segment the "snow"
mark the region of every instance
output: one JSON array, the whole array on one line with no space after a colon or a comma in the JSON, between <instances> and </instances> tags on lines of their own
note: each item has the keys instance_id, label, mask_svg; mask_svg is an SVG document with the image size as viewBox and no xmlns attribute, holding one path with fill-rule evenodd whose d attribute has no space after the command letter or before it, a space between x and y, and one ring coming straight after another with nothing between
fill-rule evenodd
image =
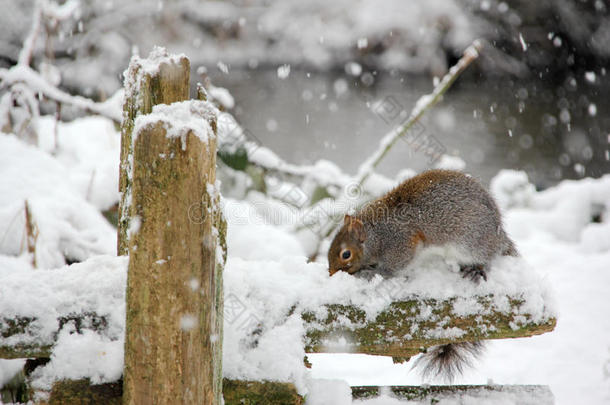
<instances>
[{"instance_id":1,"label":"snow","mask_svg":"<svg viewBox=\"0 0 610 405\"><path fill-rule=\"evenodd\" d=\"M40 74L28 66L21 65L17 65L7 70L5 69L0 69L0 80L2 80L4 86L14 85L20 83L24 83L32 93L41 94L51 99L67 105L72 105L84 111L90 111L112 119L120 123L122 115L119 100L123 98L121 89L114 95L104 102L97 103L87 98L80 96L73 96L53 86Z\"/></svg>"},{"instance_id":2,"label":"snow","mask_svg":"<svg viewBox=\"0 0 610 405\"><path fill-rule=\"evenodd\" d=\"M289 77L290 71L291 68L289 64L283 64L277 68L277 74L278 78L283 79L285 79Z\"/></svg>"},{"instance_id":3,"label":"snow","mask_svg":"<svg viewBox=\"0 0 610 405\"><path fill-rule=\"evenodd\" d=\"M226 74L230 73L229 72L228 65L221 61L218 61L217 64L218 69L223 73Z\"/></svg>"},{"instance_id":4,"label":"snow","mask_svg":"<svg viewBox=\"0 0 610 405\"><path fill-rule=\"evenodd\" d=\"M402 272L396 280L374 277L370 281L341 273L329 278L323 252L319 262L308 262L305 256L311 255L311 239L294 230L299 210L253 191L242 199L222 198L223 210L228 222L228 260L225 270L224 374L228 377L293 381L301 393L308 393L308 404L351 403L347 384L421 384L422 380L409 363L394 366L389 358L343 354L307 355L314 367L310 371L303 366L303 322L298 314L305 310L319 311L323 304L335 302L360 306L370 320L393 300L417 296L441 298L458 297L453 309L457 315L482 314L482 307L468 298L475 294L494 294L495 307L508 309L505 294L520 294L526 299L513 322L517 327L527 312L538 322L560 313L556 331L532 338L489 342L486 357L456 383L485 384L491 378L498 384L549 384L559 404L586 402L601 403L610 400L610 357L607 288L610 283L610 174L597 179L570 180L543 191L536 191L524 172L502 171L491 181L491 189L503 212L507 231L515 241L524 259L498 258L489 272L487 282L476 285L458 276L443 256L433 256ZM44 116L39 123L39 148L29 145L12 135L0 134L0 312L5 316L36 316L35 327L5 343L51 341L59 315L89 311L106 314L109 326L103 333L73 333L73 326L67 323L60 333L49 364L35 372L35 386L46 390L55 379L88 377L97 382L117 380L122 368L126 258L115 258L116 232L98 211L117 201L116 183L106 180L84 185L92 170L110 179L117 172L112 167L118 157L118 134L107 118L86 118L57 126L57 148L54 139L55 121ZM350 186L350 181L333 162L320 161L308 166L293 166L262 146L254 151L260 163L309 176L322 184ZM25 224L23 210L26 198L39 231L36 247L37 270L23 246ZM364 189L379 195L414 172L404 169L394 181L372 173ZM168 106L161 106L152 113L168 121L194 126L190 118ZM0 361L0 380L6 381L21 363ZM435 336L460 336L460 329L432 331ZM184 314L180 324L185 328L193 327L193 314ZM395 400L386 395L366 403L390 403ZM439 164L462 165L457 159L443 158ZM84 261L64 267L66 258ZM338 342L344 350L350 348L350 341ZM464 404L482 400L474 394ZM514 403L509 396L497 403ZM342 378L342 382L321 380ZM219 184L207 189L219 190Z\"/></svg>"},{"instance_id":5,"label":"snow","mask_svg":"<svg viewBox=\"0 0 610 405\"><path fill-rule=\"evenodd\" d=\"M74 328L64 327L59 334L51 356L51 361L43 367L37 368L31 376L33 388L41 390L50 390L54 382L63 379L74 379L89 378L93 384L98 384L117 381L123 374L124 337L108 338L86 329L81 333L75 333Z\"/></svg>"},{"instance_id":6,"label":"snow","mask_svg":"<svg viewBox=\"0 0 610 405\"><path fill-rule=\"evenodd\" d=\"M79 169L77 164L74 172L55 158L43 151L24 143L12 135L0 134L0 214L0 254L17 255L23 253L23 241L25 237L25 220L24 207L26 200L29 205L34 224L38 229L38 236L36 242L36 261L41 268L52 268L62 266L67 260L83 260L94 254L112 254L116 248L116 232L94 205L86 200L86 190L79 190L71 181ZM105 189L111 195L116 195L115 189ZM111 186L117 183L108 182L104 186ZM63 152L58 156L66 156Z\"/></svg>"},{"instance_id":7,"label":"snow","mask_svg":"<svg viewBox=\"0 0 610 405\"><path fill-rule=\"evenodd\" d=\"M359 63L355 62L349 62L345 64L345 72L350 75L353 76L359 76L362 72L362 67Z\"/></svg>"},{"instance_id":8,"label":"snow","mask_svg":"<svg viewBox=\"0 0 610 405\"><path fill-rule=\"evenodd\" d=\"M119 195L118 190L119 157L120 149L120 134L110 119L98 116L85 117L71 122L57 122L52 116L41 116L37 122L38 132L38 145L41 150L54 155L57 161L69 170L69 180L86 200L100 210L107 210L118 202Z\"/></svg>"},{"instance_id":9,"label":"snow","mask_svg":"<svg viewBox=\"0 0 610 405\"><path fill-rule=\"evenodd\" d=\"M177 102L168 105L164 104L155 105L150 114L140 115L137 116L134 124L133 137L132 142L135 142L141 132L160 122L163 127L166 131L166 137L171 138L180 138L182 143L182 149L186 150L186 138L189 132L200 139L203 143L207 144L209 137L215 137L214 133L208 121L217 114L217 110L208 101L192 100L187 101Z\"/></svg>"},{"instance_id":10,"label":"snow","mask_svg":"<svg viewBox=\"0 0 610 405\"><path fill-rule=\"evenodd\" d=\"M440 405L474 405L478 404L497 405L517 404L522 405L554 405L553 396L547 390L536 387L499 387L491 385L488 386L461 392L432 394L431 396L421 400L414 399L408 400L401 398L387 390L381 390L380 396L373 399L353 401L354 405L360 404L373 405L403 405L407 404L416 405L426 405L432 403Z\"/></svg>"},{"instance_id":11,"label":"snow","mask_svg":"<svg viewBox=\"0 0 610 405\"><path fill-rule=\"evenodd\" d=\"M231 94L226 88L214 86L215 85L210 85L207 90L207 92L211 99L217 101L220 105L226 109L230 109L234 108L235 104L235 100Z\"/></svg>"},{"instance_id":12,"label":"snow","mask_svg":"<svg viewBox=\"0 0 610 405\"><path fill-rule=\"evenodd\" d=\"M25 363L25 359L0 359L0 387L2 387L10 381L18 372L22 370Z\"/></svg>"},{"instance_id":13,"label":"snow","mask_svg":"<svg viewBox=\"0 0 610 405\"><path fill-rule=\"evenodd\" d=\"M435 168L442 169L458 171L462 171L466 168L466 164L464 160L457 156L452 156L445 154L443 154L435 165Z\"/></svg>"},{"instance_id":14,"label":"snow","mask_svg":"<svg viewBox=\"0 0 610 405\"><path fill-rule=\"evenodd\" d=\"M528 46L524 38L523 37L522 33L519 33L519 39L522 49L525 53L526 50L527 52Z\"/></svg>"},{"instance_id":15,"label":"snow","mask_svg":"<svg viewBox=\"0 0 610 405\"><path fill-rule=\"evenodd\" d=\"M58 329L58 318L78 314L95 313L105 317L107 325L101 333L95 333L87 329L87 320L83 324L83 334L74 333L74 324L68 321L60 332L48 365L38 370L33 377L37 388L49 389L52 382L62 378L74 378L89 377L97 383L115 381L120 377L122 371L124 332L126 271L127 257L95 256L81 263L54 269L32 269L27 261L0 255L0 277L3 281L0 285L0 307L5 318L24 317L35 318L23 333L3 339L3 345L26 344L48 344L53 342L53 335Z\"/></svg>"},{"instance_id":16,"label":"snow","mask_svg":"<svg viewBox=\"0 0 610 405\"><path fill-rule=\"evenodd\" d=\"M515 208L506 208L504 221L521 254L555 292L560 314L555 332L526 339L514 339L490 341L482 361L454 382L458 384L485 384L491 378L497 384L548 384L558 404L589 403L601 404L610 402L610 383L608 371L610 364L610 320L606 315L610 310L606 289L610 282L610 249L608 245L607 228L610 215L610 175L597 180L563 181L558 186L536 193L523 172L503 172L492 182L498 190L514 190L519 197L511 201ZM403 365L394 365L391 360L374 356L309 354L308 358L313 363L312 374L314 378L335 378L342 375L352 385L419 385L423 381L411 368L411 361ZM601 213L602 223L592 223L588 214ZM556 223L569 222L569 226L563 229ZM444 382L432 380L425 382L437 384ZM537 220L548 215L554 219ZM505 403L515 403L507 399Z\"/></svg>"},{"instance_id":17,"label":"snow","mask_svg":"<svg viewBox=\"0 0 610 405\"><path fill-rule=\"evenodd\" d=\"M529 207L532 199L535 193L535 187L529 181L526 172L510 170L502 170L493 178L490 184L490 190L500 208L504 210L517 207Z\"/></svg>"},{"instance_id":18,"label":"snow","mask_svg":"<svg viewBox=\"0 0 610 405\"><path fill-rule=\"evenodd\" d=\"M269 224L267 219L256 212L256 208L250 204L234 200L226 199L223 205L223 212L229 224L231 230L227 236L228 252L230 256L242 258L248 260L278 260L286 255L305 256L304 249L296 237L276 227ZM257 246L256 250L251 248Z\"/></svg>"}]
</instances>

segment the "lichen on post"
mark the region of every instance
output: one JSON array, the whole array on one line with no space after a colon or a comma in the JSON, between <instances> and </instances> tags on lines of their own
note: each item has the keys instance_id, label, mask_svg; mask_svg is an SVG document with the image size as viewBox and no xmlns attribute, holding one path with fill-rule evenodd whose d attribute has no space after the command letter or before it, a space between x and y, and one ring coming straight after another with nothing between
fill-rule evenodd
<instances>
[{"instance_id":1,"label":"lichen on post","mask_svg":"<svg viewBox=\"0 0 610 405\"><path fill-rule=\"evenodd\" d=\"M124 404L182 403L220 404L222 392L221 346L222 342L222 270L226 254L224 235L226 227L219 206L219 197L215 180L216 154L216 108L204 101L193 100L153 106L151 114L139 114L133 123L129 136L122 138L130 144L121 146L127 154L122 170L131 172L122 174L128 181L119 237L129 253L127 294L124 388ZM174 79L188 83L188 69L183 76ZM152 83L162 82L153 74L148 80ZM164 58L159 73L168 58Z\"/></svg>"},{"instance_id":2,"label":"lichen on post","mask_svg":"<svg viewBox=\"0 0 610 405\"><path fill-rule=\"evenodd\" d=\"M126 234L129 224L129 217L128 213L131 200L131 181L132 163L131 159L132 135L136 118L140 115L150 113L154 105L161 104L168 104L189 99L190 62L185 55L169 55L164 48L155 47L147 59L142 59L134 55L125 74L125 95L123 107L123 119L121 127L121 141L119 187L121 197L119 202L117 251L119 255L127 255Z\"/></svg>"},{"instance_id":3,"label":"lichen on post","mask_svg":"<svg viewBox=\"0 0 610 405\"><path fill-rule=\"evenodd\" d=\"M525 302L523 297L504 296L508 308L501 308L496 305L492 296L478 296L473 298L481 307L478 313L456 315L453 310L456 304L456 299L438 300L415 297L411 300L393 302L373 319L367 319L364 309L349 305L334 304L325 306L325 310L318 313L308 312L301 314L306 324L305 349L307 353L358 353L374 355L392 356L399 360L403 360L420 353L429 347L444 344L492 339L528 337L552 331L556 324L555 314L545 306L540 314L535 316L522 309ZM420 319L421 313L428 313L426 319Z\"/></svg>"}]
</instances>

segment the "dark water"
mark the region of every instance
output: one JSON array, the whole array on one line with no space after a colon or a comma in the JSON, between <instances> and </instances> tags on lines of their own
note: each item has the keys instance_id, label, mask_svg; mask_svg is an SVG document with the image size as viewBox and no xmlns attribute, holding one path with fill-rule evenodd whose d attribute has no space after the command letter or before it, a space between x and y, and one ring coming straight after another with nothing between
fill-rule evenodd
<instances>
[{"instance_id":1,"label":"dark water","mask_svg":"<svg viewBox=\"0 0 610 405\"><path fill-rule=\"evenodd\" d=\"M540 80L478 79L471 74L459 79L442 101L423 117L421 131L449 154L461 157L467 164L467 171L487 181L503 168L525 170L537 186L546 187L566 178L597 177L610 172L609 151L610 123L609 72L605 75L598 71L591 82L592 75L572 78L553 83ZM212 76L213 84L229 88L236 100L235 116L259 142L273 150L290 163L311 163L319 159L330 159L348 173L354 174L362 161L376 148L380 138L401 121L397 113L401 108L409 112L420 96L431 91L433 86L431 78L381 72L376 74L366 73L357 79L342 72L306 72L293 69L288 78L281 80L275 70L232 71ZM422 170L431 166L431 157L406 142L398 142L379 167L381 173L392 176L405 167ZM386 104L374 104L380 100Z\"/></svg>"}]
</instances>

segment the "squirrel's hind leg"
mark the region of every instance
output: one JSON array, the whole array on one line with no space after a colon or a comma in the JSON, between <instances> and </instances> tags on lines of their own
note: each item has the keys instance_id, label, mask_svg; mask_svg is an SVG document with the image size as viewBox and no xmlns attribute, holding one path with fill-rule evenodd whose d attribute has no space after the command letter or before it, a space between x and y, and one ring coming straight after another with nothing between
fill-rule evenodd
<instances>
[{"instance_id":1,"label":"squirrel's hind leg","mask_svg":"<svg viewBox=\"0 0 610 405\"><path fill-rule=\"evenodd\" d=\"M460 272L463 278L468 278L474 282L479 283L482 279L487 281L487 277L486 272L485 265L481 264L472 264L468 265L460 265Z\"/></svg>"}]
</instances>

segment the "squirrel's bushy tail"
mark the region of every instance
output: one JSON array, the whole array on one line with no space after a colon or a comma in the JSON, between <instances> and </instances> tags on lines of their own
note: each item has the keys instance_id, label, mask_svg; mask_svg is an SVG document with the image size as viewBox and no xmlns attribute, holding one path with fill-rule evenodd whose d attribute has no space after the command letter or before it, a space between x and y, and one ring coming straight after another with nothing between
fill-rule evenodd
<instances>
[{"instance_id":1,"label":"squirrel's bushy tail","mask_svg":"<svg viewBox=\"0 0 610 405\"><path fill-rule=\"evenodd\" d=\"M431 348L415 362L414 367L420 368L423 378L429 377L442 376L446 381L450 382L457 376L462 374L465 367L472 367L472 361L481 356L484 350L484 344L479 341L474 342L466 342L435 346Z\"/></svg>"}]
</instances>

